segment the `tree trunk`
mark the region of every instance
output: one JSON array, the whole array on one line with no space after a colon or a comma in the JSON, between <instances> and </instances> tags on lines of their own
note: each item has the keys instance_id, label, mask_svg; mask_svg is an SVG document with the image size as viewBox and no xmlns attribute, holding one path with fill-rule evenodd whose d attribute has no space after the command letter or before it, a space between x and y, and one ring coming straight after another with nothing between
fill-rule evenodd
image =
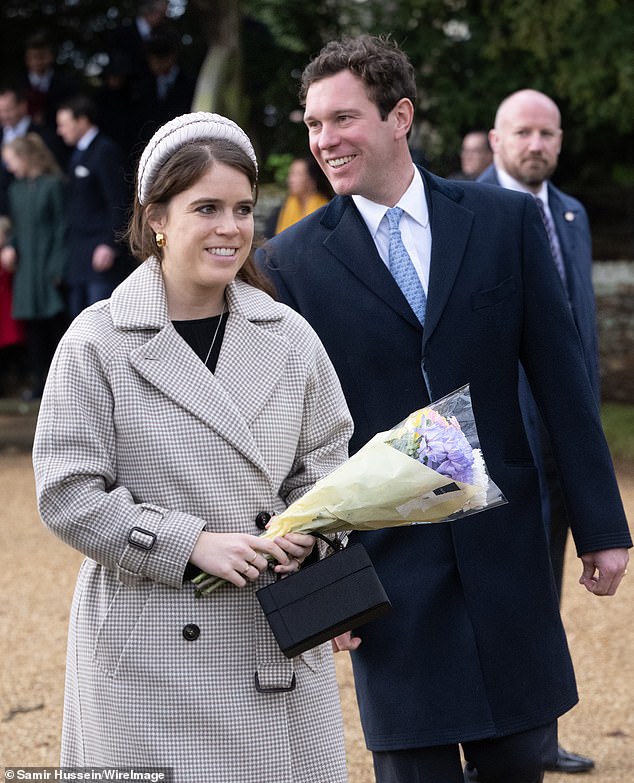
<instances>
[{"instance_id":1,"label":"tree trunk","mask_svg":"<svg viewBox=\"0 0 634 783\"><path fill-rule=\"evenodd\" d=\"M248 102L242 83L241 14L238 0L195 0L195 4L203 15L208 45L208 51L199 72L192 107L192 111L206 111L218 113L230 118L243 127L247 125L249 109Z\"/></svg>"}]
</instances>

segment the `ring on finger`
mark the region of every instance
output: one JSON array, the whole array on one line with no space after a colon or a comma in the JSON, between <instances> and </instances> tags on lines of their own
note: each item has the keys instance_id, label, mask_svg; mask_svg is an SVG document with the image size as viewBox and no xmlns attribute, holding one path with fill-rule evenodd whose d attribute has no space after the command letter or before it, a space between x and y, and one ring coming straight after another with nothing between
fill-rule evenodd
<instances>
[{"instance_id":1,"label":"ring on finger","mask_svg":"<svg viewBox=\"0 0 634 783\"><path fill-rule=\"evenodd\" d=\"M253 565L258 556L258 554L259 553L255 552L253 557L251 560L247 561L248 563L248 565Z\"/></svg>"},{"instance_id":2,"label":"ring on finger","mask_svg":"<svg viewBox=\"0 0 634 783\"><path fill-rule=\"evenodd\" d=\"M244 571L239 572L242 576L246 575L251 565L250 563L246 563L246 567Z\"/></svg>"}]
</instances>

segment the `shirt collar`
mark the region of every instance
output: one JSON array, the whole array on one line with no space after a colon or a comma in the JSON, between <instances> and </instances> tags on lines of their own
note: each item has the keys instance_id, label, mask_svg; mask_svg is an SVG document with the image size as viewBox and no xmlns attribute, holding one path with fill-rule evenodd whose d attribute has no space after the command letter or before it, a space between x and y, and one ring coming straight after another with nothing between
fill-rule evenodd
<instances>
[{"instance_id":1,"label":"shirt collar","mask_svg":"<svg viewBox=\"0 0 634 783\"><path fill-rule=\"evenodd\" d=\"M136 17L136 23L137 29L141 38L145 41L149 39L153 30L147 20L143 17Z\"/></svg>"},{"instance_id":2,"label":"shirt collar","mask_svg":"<svg viewBox=\"0 0 634 783\"><path fill-rule=\"evenodd\" d=\"M402 208L404 212L423 227L427 229L429 222L429 213L423 180L419 170L413 165L414 175L411 183L396 205ZM352 197L372 236L375 237L380 224L384 217L388 207L383 204L379 204L359 195L353 195Z\"/></svg>"},{"instance_id":3,"label":"shirt collar","mask_svg":"<svg viewBox=\"0 0 634 783\"><path fill-rule=\"evenodd\" d=\"M32 87L46 93L49 89L53 74L53 70L49 69L43 74L28 73L28 78Z\"/></svg>"},{"instance_id":4,"label":"shirt collar","mask_svg":"<svg viewBox=\"0 0 634 783\"><path fill-rule=\"evenodd\" d=\"M5 126L5 141L24 136L28 131L31 121L31 117L27 115L20 120L15 126Z\"/></svg>"},{"instance_id":5,"label":"shirt collar","mask_svg":"<svg viewBox=\"0 0 634 783\"><path fill-rule=\"evenodd\" d=\"M95 126L93 126L78 141L76 146L78 150L83 151L88 148L100 130Z\"/></svg>"},{"instance_id":6,"label":"shirt collar","mask_svg":"<svg viewBox=\"0 0 634 783\"><path fill-rule=\"evenodd\" d=\"M177 78L179 73L179 69L177 65L173 65L170 69L166 74L162 74L157 76L157 83L162 83L169 87L173 85Z\"/></svg>"},{"instance_id":7,"label":"shirt collar","mask_svg":"<svg viewBox=\"0 0 634 783\"><path fill-rule=\"evenodd\" d=\"M525 185L514 178L501 168L496 168L499 181L501 186L507 189L527 193L535 197L540 198L545 205L548 205L548 194L547 181L543 181L538 192L536 194L528 189Z\"/></svg>"}]
</instances>

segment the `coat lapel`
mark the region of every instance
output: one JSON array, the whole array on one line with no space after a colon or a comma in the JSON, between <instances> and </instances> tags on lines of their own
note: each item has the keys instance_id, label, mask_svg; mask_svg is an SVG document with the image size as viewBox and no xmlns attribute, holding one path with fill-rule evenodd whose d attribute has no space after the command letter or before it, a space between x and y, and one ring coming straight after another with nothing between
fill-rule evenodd
<instances>
[{"instance_id":1,"label":"coat lapel","mask_svg":"<svg viewBox=\"0 0 634 783\"><path fill-rule=\"evenodd\" d=\"M424 344L429 340L440 320L456 280L465 252L473 221L473 213L459 204L464 192L460 185L439 179L423 171L423 176L430 205L430 220L432 240L430 274L427 308L424 329Z\"/></svg>"},{"instance_id":2,"label":"coat lapel","mask_svg":"<svg viewBox=\"0 0 634 783\"><path fill-rule=\"evenodd\" d=\"M283 309L259 292L240 282L233 283L227 290L229 313L224 339L215 373L211 374L173 327L168 317L159 263L149 259L113 295L113 317L118 328L130 330L153 330L155 334L130 353L130 362L139 374L169 399L197 417L240 452L268 476L269 471L251 431L250 425L274 390L284 370L289 349L285 341L271 330L263 329L259 322L280 320Z\"/></svg>"},{"instance_id":3,"label":"coat lapel","mask_svg":"<svg viewBox=\"0 0 634 783\"><path fill-rule=\"evenodd\" d=\"M324 242L324 246L365 286L387 305L415 326L420 325L394 279L379 255L373 240L351 197L344 197L335 200L329 204L322 218L322 223L331 230Z\"/></svg>"},{"instance_id":4,"label":"coat lapel","mask_svg":"<svg viewBox=\"0 0 634 783\"><path fill-rule=\"evenodd\" d=\"M424 341L428 340L438 324L454 284L466 247L473 219L473 213L459 204L464 192L461 186L438 178L421 169L426 191L430 213L432 241L430 276L426 317L424 327ZM324 246L382 301L415 326L419 325L397 284L379 256L373 241L351 198L335 198L327 207L322 218L322 224L331 230L324 242Z\"/></svg>"}]
</instances>

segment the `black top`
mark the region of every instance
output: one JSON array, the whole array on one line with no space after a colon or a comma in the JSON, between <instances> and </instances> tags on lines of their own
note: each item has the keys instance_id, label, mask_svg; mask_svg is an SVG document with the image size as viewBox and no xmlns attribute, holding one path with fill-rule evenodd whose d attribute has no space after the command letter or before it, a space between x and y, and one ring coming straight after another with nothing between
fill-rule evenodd
<instances>
[{"instance_id":1,"label":"black top","mask_svg":"<svg viewBox=\"0 0 634 783\"><path fill-rule=\"evenodd\" d=\"M224 313L220 316L216 316L199 319L172 321L174 327L179 334L199 357L204 363L213 341L213 347L209 355L206 365L211 372L215 371L223 339L228 313Z\"/></svg>"}]
</instances>

